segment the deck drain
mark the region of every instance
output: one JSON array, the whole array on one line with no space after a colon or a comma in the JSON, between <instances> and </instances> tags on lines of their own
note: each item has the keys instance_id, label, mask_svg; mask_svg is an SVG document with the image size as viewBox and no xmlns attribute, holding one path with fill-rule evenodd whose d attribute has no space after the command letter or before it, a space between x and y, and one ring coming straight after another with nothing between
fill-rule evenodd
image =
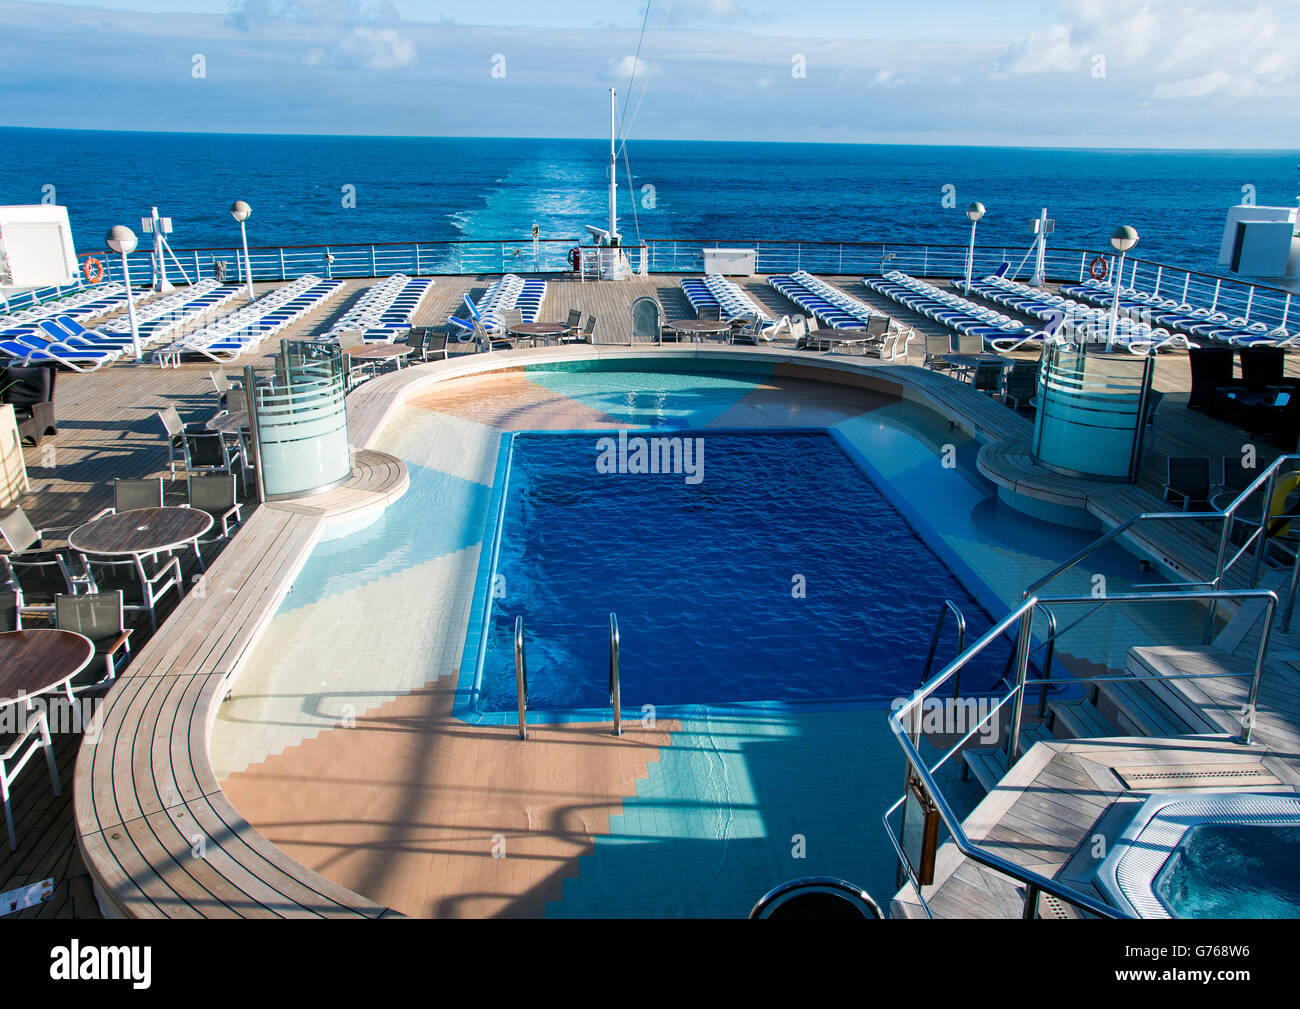
<instances>
[{"instance_id":1,"label":"deck drain","mask_svg":"<svg viewBox=\"0 0 1300 1009\"><path fill-rule=\"evenodd\" d=\"M1072 917L1065 902L1051 894L1040 894L1039 901L1039 918L1062 919Z\"/></svg>"},{"instance_id":2,"label":"deck drain","mask_svg":"<svg viewBox=\"0 0 1300 1009\"><path fill-rule=\"evenodd\" d=\"M1261 785L1270 786L1283 784L1280 780L1260 764L1212 764L1198 765L1182 770L1166 768L1136 767L1116 767L1112 769L1129 789L1137 790L1218 787Z\"/></svg>"}]
</instances>

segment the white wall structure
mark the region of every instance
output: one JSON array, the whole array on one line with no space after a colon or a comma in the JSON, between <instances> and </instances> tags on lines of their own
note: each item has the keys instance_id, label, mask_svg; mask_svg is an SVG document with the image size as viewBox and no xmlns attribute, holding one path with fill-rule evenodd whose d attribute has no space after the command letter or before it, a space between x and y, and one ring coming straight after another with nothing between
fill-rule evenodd
<instances>
[{"instance_id":1,"label":"white wall structure","mask_svg":"<svg viewBox=\"0 0 1300 1009\"><path fill-rule=\"evenodd\" d=\"M68 285L76 281L78 265L66 207L54 205L0 205L0 293L8 295L34 288Z\"/></svg>"},{"instance_id":2,"label":"white wall structure","mask_svg":"<svg viewBox=\"0 0 1300 1009\"><path fill-rule=\"evenodd\" d=\"M1237 205L1229 209L1221 242L1218 264L1243 277L1278 280L1300 277L1300 237L1296 236L1298 207L1271 207L1248 205Z\"/></svg>"}]
</instances>

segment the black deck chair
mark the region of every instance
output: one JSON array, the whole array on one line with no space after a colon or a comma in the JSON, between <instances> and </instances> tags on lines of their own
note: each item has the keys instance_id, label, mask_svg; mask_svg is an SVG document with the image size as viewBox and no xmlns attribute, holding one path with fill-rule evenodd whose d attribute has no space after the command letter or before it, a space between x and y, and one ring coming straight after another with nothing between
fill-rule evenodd
<instances>
[{"instance_id":1,"label":"black deck chair","mask_svg":"<svg viewBox=\"0 0 1300 1009\"><path fill-rule=\"evenodd\" d=\"M1191 385L1187 405L1191 409L1207 410L1212 404L1216 388L1233 384L1233 353L1230 347L1205 347L1189 349L1189 359L1191 374Z\"/></svg>"},{"instance_id":2,"label":"black deck chair","mask_svg":"<svg viewBox=\"0 0 1300 1009\"><path fill-rule=\"evenodd\" d=\"M1010 405L1017 411L1023 410L1037 394L1038 364L1035 362L1020 362L1011 366L1006 372L1003 393L1004 404Z\"/></svg>"},{"instance_id":3,"label":"black deck chair","mask_svg":"<svg viewBox=\"0 0 1300 1009\"><path fill-rule=\"evenodd\" d=\"M979 364L974 371L972 384L975 391L987 393L996 396L1001 394L1003 366L996 364Z\"/></svg>"},{"instance_id":4,"label":"black deck chair","mask_svg":"<svg viewBox=\"0 0 1300 1009\"><path fill-rule=\"evenodd\" d=\"M1169 457L1167 461L1167 478L1164 488L1164 500L1181 499L1182 510L1193 510L1192 506L1198 504L1208 506L1211 493L1211 462L1209 457Z\"/></svg>"},{"instance_id":5,"label":"black deck chair","mask_svg":"<svg viewBox=\"0 0 1300 1009\"><path fill-rule=\"evenodd\" d=\"M57 373L54 365L39 365L31 367L9 367L0 371L0 403L13 404L20 437L31 441L32 445L40 445L46 436L57 434L54 406L54 392Z\"/></svg>"},{"instance_id":6,"label":"black deck chair","mask_svg":"<svg viewBox=\"0 0 1300 1009\"><path fill-rule=\"evenodd\" d=\"M1248 391L1256 392L1263 391L1269 386L1278 385L1284 378L1285 350L1275 347L1244 347L1239 350L1242 380Z\"/></svg>"}]
</instances>

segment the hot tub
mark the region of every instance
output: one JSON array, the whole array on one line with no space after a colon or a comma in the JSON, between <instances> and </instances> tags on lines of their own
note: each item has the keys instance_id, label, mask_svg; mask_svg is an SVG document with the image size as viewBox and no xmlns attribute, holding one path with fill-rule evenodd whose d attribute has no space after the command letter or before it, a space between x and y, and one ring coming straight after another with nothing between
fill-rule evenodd
<instances>
[{"instance_id":1,"label":"hot tub","mask_svg":"<svg viewBox=\"0 0 1300 1009\"><path fill-rule=\"evenodd\" d=\"M1201 793L1197 794L1155 794L1146 800L1100 867L1096 879L1100 891L1112 904L1143 918L1300 918L1300 795L1293 793Z\"/></svg>"}]
</instances>

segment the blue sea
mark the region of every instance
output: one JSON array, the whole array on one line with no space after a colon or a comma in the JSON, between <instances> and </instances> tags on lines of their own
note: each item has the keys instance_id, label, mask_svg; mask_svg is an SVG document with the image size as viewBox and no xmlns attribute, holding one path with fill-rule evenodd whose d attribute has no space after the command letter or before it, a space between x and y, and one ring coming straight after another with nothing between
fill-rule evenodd
<instances>
[{"instance_id":1,"label":"blue sea","mask_svg":"<svg viewBox=\"0 0 1300 1009\"><path fill-rule=\"evenodd\" d=\"M1133 224L1141 234L1140 257L1213 272L1226 210L1251 186L1258 204L1289 205L1296 199L1298 151L1167 151L648 141L629 140L626 151L632 186L619 159L619 222L626 237L744 242L802 239L964 244L968 237L965 204L978 199L989 209L978 235L981 244L1029 248L1029 223L1044 206L1057 224L1051 242L1058 247L1103 248L1117 223ZM250 202L249 241L254 246L525 238L537 223L543 238L576 238L606 218L607 140L347 137L98 132L1 128L0 204L38 203L46 196L68 207L79 250L101 249L103 234L115 223L137 224L153 204L174 220L176 249L232 247L239 234L226 209L235 198ZM346 187L353 187L355 207L345 206ZM955 207L942 206L948 186Z\"/></svg>"}]
</instances>

